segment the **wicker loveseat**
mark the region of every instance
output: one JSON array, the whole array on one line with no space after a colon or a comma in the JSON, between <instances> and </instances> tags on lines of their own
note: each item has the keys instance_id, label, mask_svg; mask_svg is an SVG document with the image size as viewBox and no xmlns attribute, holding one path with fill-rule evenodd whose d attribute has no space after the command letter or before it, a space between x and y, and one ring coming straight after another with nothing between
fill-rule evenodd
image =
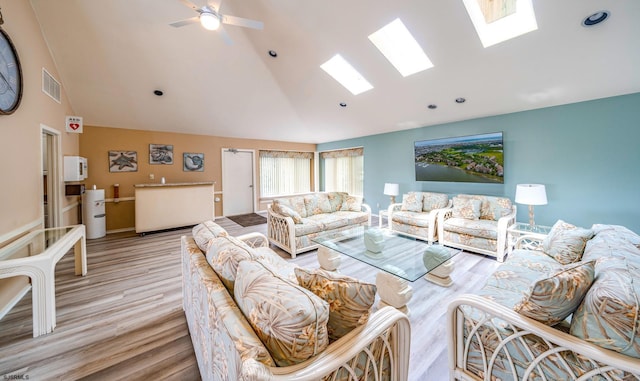
<instances>
[{"instance_id":1,"label":"wicker loveseat","mask_svg":"<svg viewBox=\"0 0 640 381\"><path fill-rule=\"evenodd\" d=\"M440 212L452 207L452 203L447 194L430 192L409 192L403 195L403 202L392 204L388 207L388 214L389 228L394 231L433 243L438 239L437 232L437 217Z\"/></svg>"},{"instance_id":2,"label":"wicker loveseat","mask_svg":"<svg viewBox=\"0 0 640 381\"><path fill-rule=\"evenodd\" d=\"M453 207L438 214L438 240L440 244L495 257L498 262L504 262L507 246L507 229L515 220L517 210L509 198L492 196L459 194L453 198Z\"/></svg>"},{"instance_id":3,"label":"wicker loveseat","mask_svg":"<svg viewBox=\"0 0 640 381\"><path fill-rule=\"evenodd\" d=\"M331 231L338 235L341 231L357 226L371 225L371 210L369 206L362 203L361 197L351 196L343 192L323 192L299 196L284 197L274 199L272 204L268 206L267 223L267 235L270 243L281 248L295 258L298 253L313 250L319 246L311 240L321 232Z\"/></svg>"},{"instance_id":4,"label":"wicker loveseat","mask_svg":"<svg viewBox=\"0 0 640 381\"><path fill-rule=\"evenodd\" d=\"M192 236L182 236L181 247L183 274L183 305L202 380L392 380L406 381L408 376L410 337L410 326L407 316L392 307L385 307L372 312L371 308L376 294L375 286L338 274L301 268L284 260L268 247L268 242L264 234L254 233L233 238L211 220L194 227Z\"/></svg>"},{"instance_id":5,"label":"wicker loveseat","mask_svg":"<svg viewBox=\"0 0 640 381\"><path fill-rule=\"evenodd\" d=\"M530 236L521 236L514 251L487 281L484 287L475 295L463 295L456 298L449 304L449 358L451 379L464 380L640 380L640 374L640 263L640 236L621 226L595 225L590 229L580 229L559 221L537 250L525 250L518 247L530 247L537 240ZM581 241L587 241L584 253L580 250Z\"/></svg>"}]
</instances>

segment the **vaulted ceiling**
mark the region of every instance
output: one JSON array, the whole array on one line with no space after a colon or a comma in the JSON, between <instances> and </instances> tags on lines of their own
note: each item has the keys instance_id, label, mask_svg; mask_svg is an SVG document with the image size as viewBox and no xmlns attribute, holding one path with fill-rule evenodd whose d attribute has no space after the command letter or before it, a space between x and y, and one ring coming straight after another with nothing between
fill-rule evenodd
<instances>
[{"instance_id":1,"label":"vaulted ceiling","mask_svg":"<svg viewBox=\"0 0 640 381\"><path fill-rule=\"evenodd\" d=\"M169 23L197 15L178 0L31 0L60 74L60 80L74 110L88 125L179 132L234 137L317 143L595 99L640 91L640 1L636 0L533 0L538 30L484 49L461 0L335 0L313 1L289 0L222 0L221 13L264 21L263 31L224 25L233 45L226 45L219 31L209 31L196 24L174 29ZM435 67L403 78L366 37L396 18L401 19L433 62ZM355 97L320 69L320 65L339 52L375 87ZM580 24L584 17L604 9L612 12L608 21L587 29ZM152 93L157 88L165 93L161 98ZM459 105L453 100L463 96L467 101ZM268 55L269 49L278 52L276 59ZM191 0L200 7L206 0Z\"/></svg>"}]
</instances>

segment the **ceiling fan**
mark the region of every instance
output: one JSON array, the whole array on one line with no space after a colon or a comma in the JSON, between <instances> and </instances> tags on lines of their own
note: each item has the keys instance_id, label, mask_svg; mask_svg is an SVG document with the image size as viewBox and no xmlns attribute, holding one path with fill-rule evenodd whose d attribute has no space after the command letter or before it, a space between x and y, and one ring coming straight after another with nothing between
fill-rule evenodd
<instances>
[{"instance_id":1,"label":"ceiling fan","mask_svg":"<svg viewBox=\"0 0 640 381\"><path fill-rule=\"evenodd\" d=\"M264 25L263 22L234 16L219 13L220 4L222 0L208 0L206 5L199 7L189 0L180 0L180 2L198 13L199 15L191 18L174 22L169 25L177 28L192 24L199 23L206 29L211 30L218 30L222 24L232 25L262 30ZM233 44L230 38L222 28L221 30L222 36L227 44Z\"/></svg>"}]
</instances>

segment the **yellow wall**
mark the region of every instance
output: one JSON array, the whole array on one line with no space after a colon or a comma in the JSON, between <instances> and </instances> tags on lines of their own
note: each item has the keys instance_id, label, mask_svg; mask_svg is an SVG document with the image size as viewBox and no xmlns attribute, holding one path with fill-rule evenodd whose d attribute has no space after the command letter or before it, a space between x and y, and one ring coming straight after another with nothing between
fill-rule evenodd
<instances>
[{"instance_id":1,"label":"yellow wall","mask_svg":"<svg viewBox=\"0 0 640 381\"><path fill-rule=\"evenodd\" d=\"M61 80L42 35L41 30L29 1L25 0L13 0L2 2L3 29L10 37L16 49L21 63L23 84L23 96L19 107L12 115L0 115L0 150L2 157L0 164L0 177L2 181L0 188L0 248L29 231L43 227L43 184L41 146L41 123L60 132L62 153L68 155L77 155L79 148L79 140L77 135L64 133L65 115L74 115L62 86L62 104L56 102L41 91L42 68L44 68L58 80ZM25 276L0 280L0 311L29 283ZM63 224L77 224L77 197L62 197L61 203Z\"/></svg>"},{"instance_id":2,"label":"yellow wall","mask_svg":"<svg viewBox=\"0 0 640 381\"><path fill-rule=\"evenodd\" d=\"M0 245L6 244L14 236L32 228L43 220L42 191L41 123L61 132L62 153L66 155L77 155L79 148L79 140L77 134L68 134L64 132L65 115L74 115L62 86L62 104L57 103L41 91L42 85L41 79L43 67L60 81L60 77L42 35L41 30L28 0L2 2L2 14L5 22L2 27L8 34L16 47L22 68L23 84L23 94L20 106L12 115L0 115L0 149L3 159L0 163L0 172L3 183L0 189ZM62 198L62 208L66 211L63 217L64 223L76 223L77 210L73 206L77 201L78 197Z\"/></svg>"},{"instance_id":3,"label":"yellow wall","mask_svg":"<svg viewBox=\"0 0 640 381\"><path fill-rule=\"evenodd\" d=\"M223 148L230 148L255 150L255 169L259 168L258 149L291 150L313 152L316 148L315 144L293 143L287 142L231 138L186 134L90 126L84 125L84 132L80 138L80 155L88 159L88 177L84 182L88 190L95 185L99 189L105 189L107 232L130 229L135 226L134 207L134 185L144 183L159 183L161 178L165 177L167 183L205 181L215 181L216 196L220 198L221 202L216 203L216 216L222 215L223 191L221 158ZM109 172L109 163L108 154L109 150L120 150L137 151L138 167L137 172L125 172L115 173ZM173 145L174 161L173 165L149 165L149 144L162 144ZM183 172L183 152L204 153L205 163L203 172ZM113 184L119 184L119 196L122 200L117 204L113 202ZM265 203L256 206L258 211L266 209ZM150 174L154 174L154 180L150 179ZM259 182L254 186L259 190ZM258 181L260 176L256 175Z\"/></svg>"}]
</instances>

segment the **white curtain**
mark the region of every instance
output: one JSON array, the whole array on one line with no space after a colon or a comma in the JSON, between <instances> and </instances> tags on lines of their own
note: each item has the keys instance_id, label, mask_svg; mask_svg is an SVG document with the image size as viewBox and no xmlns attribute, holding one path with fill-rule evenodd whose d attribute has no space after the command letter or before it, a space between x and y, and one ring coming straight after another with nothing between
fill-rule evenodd
<instances>
[{"instance_id":1,"label":"white curtain","mask_svg":"<svg viewBox=\"0 0 640 381\"><path fill-rule=\"evenodd\" d=\"M302 152L260 151L260 197L269 197L311 192L311 163L312 153Z\"/></svg>"},{"instance_id":2,"label":"white curtain","mask_svg":"<svg viewBox=\"0 0 640 381\"><path fill-rule=\"evenodd\" d=\"M363 148L328 152L320 154L324 161L325 177L324 181L325 191L338 191L350 193L350 195L363 196L364 173L363 168Z\"/></svg>"}]
</instances>

